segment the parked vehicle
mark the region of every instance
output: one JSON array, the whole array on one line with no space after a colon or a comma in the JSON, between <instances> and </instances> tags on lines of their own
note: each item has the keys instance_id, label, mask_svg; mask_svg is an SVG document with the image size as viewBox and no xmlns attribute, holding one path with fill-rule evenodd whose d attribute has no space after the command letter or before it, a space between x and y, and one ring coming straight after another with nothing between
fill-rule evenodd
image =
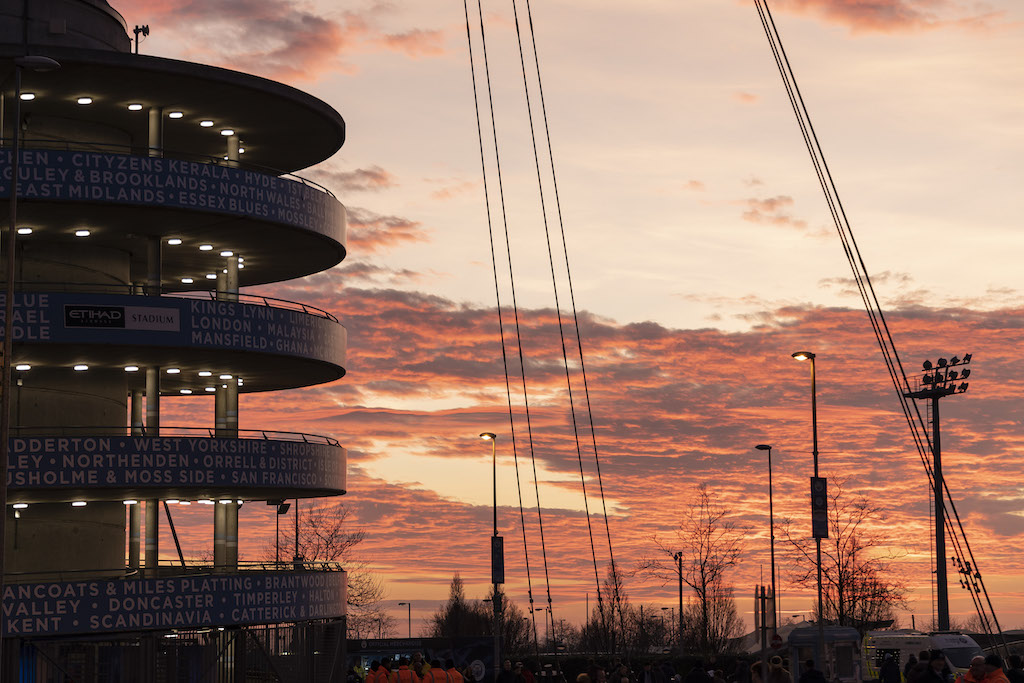
<instances>
[{"instance_id":1,"label":"parked vehicle","mask_svg":"<svg viewBox=\"0 0 1024 683\"><path fill-rule=\"evenodd\" d=\"M891 655L902 671L911 655L918 656L922 651L941 650L945 657L950 671L955 675L966 672L972 657L983 653L982 648L969 636L955 631L926 633L909 629L886 631L870 631L865 635L863 643L863 670L866 681L879 680L879 670L887 655Z\"/></svg>"}]
</instances>

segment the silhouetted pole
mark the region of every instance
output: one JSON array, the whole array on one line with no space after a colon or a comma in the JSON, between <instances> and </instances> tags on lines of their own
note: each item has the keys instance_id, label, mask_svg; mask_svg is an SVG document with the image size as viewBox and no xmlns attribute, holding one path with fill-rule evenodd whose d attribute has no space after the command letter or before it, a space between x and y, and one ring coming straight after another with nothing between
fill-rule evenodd
<instances>
[{"instance_id":1,"label":"silhouetted pole","mask_svg":"<svg viewBox=\"0 0 1024 683\"><path fill-rule=\"evenodd\" d=\"M966 392L969 383L961 381L958 386L957 381L966 379L971 373L970 369L964 368L959 371L952 368L970 363L973 354L965 354L962 360L955 356L950 359L938 358L935 365L926 360L923 364L923 374L918 390L904 392L904 396L916 399L930 399L932 416L933 496L934 501L936 576L937 624L938 630L949 630L949 611L944 529L944 488L941 458L941 444L939 398L953 394Z\"/></svg>"},{"instance_id":2,"label":"silhouetted pole","mask_svg":"<svg viewBox=\"0 0 1024 683\"><path fill-rule=\"evenodd\" d=\"M501 611L502 607L499 587L504 581L503 549L502 538L498 534L497 499L496 434L488 432L480 433L480 439L491 442L492 458L493 517L493 532L491 546L492 581L493 585L492 602L494 617L494 679L497 681L501 666L501 650L500 646L501 634Z\"/></svg>"},{"instance_id":3,"label":"silhouetted pole","mask_svg":"<svg viewBox=\"0 0 1024 683\"><path fill-rule=\"evenodd\" d=\"M817 579L818 619L818 639L816 649L816 668L825 674L824 645L824 613L822 573L821 536L815 532L816 550ZM799 361L810 360L811 366L812 429L812 449L814 476L815 480L819 478L819 462L817 417L816 404L816 368L815 363L816 355L811 352L803 351L794 353L791 356Z\"/></svg>"},{"instance_id":4,"label":"silhouetted pole","mask_svg":"<svg viewBox=\"0 0 1024 683\"><path fill-rule=\"evenodd\" d=\"M759 450L766 450L768 454L769 509L770 521L770 544L771 566L771 580L773 607L773 619L775 627L774 635L777 631L780 621L778 616L781 612L777 592L776 579L775 546L773 506L772 471L771 459L772 445L761 444L754 447Z\"/></svg>"}]
</instances>

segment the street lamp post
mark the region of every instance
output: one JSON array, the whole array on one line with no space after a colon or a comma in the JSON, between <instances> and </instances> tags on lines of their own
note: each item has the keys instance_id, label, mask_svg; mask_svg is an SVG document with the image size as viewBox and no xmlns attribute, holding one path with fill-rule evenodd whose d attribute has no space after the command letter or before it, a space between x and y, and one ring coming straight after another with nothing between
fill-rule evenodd
<instances>
[{"instance_id":1,"label":"street lamp post","mask_svg":"<svg viewBox=\"0 0 1024 683\"><path fill-rule=\"evenodd\" d=\"M818 615L818 640L816 650L816 666L818 670L824 672L824 612L822 578L821 534L816 528L814 534L816 546ZM792 354L793 358L799 361L809 360L811 368L812 429L812 450L814 474L814 479L819 481L819 462L816 396L816 367L815 363L816 355L808 351L800 351ZM827 536L827 517L823 536ZM815 525L812 518L812 530Z\"/></svg>"},{"instance_id":2,"label":"street lamp post","mask_svg":"<svg viewBox=\"0 0 1024 683\"><path fill-rule=\"evenodd\" d=\"M767 451L768 455L769 510L770 520L770 546L771 568L771 579L773 608L773 618L775 631L776 633L780 622L778 615L781 613L780 602L777 594L776 575L774 523L773 510L772 468L771 461L772 445L760 444L754 447L758 450Z\"/></svg>"},{"instance_id":3,"label":"street lamp post","mask_svg":"<svg viewBox=\"0 0 1024 683\"><path fill-rule=\"evenodd\" d=\"M60 68L60 64L51 58L35 55L14 58L15 88L13 102L11 173L9 200L9 222L5 241L6 257L4 317L2 355L0 374L0 593L3 593L3 577L6 570L6 519L8 492L7 487L9 448L11 425L11 391L13 360L13 330L16 256L18 177L19 168L21 120L20 112L22 73L25 68L34 71L50 71ZM2 647L2 615L0 615L0 650Z\"/></svg>"},{"instance_id":4,"label":"street lamp post","mask_svg":"<svg viewBox=\"0 0 1024 683\"><path fill-rule=\"evenodd\" d=\"M678 582L678 623L676 624L677 630L677 642L681 653L682 649L683 619L684 619L683 606L683 587L682 564L682 558L683 554L680 550L679 552L674 553L673 557L676 567Z\"/></svg>"},{"instance_id":5,"label":"street lamp post","mask_svg":"<svg viewBox=\"0 0 1024 683\"><path fill-rule=\"evenodd\" d=\"M411 602L399 602L398 605L401 606L407 606L408 631L408 638L412 639L411 638Z\"/></svg>"},{"instance_id":6,"label":"street lamp post","mask_svg":"<svg viewBox=\"0 0 1024 683\"><path fill-rule=\"evenodd\" d=\"M501 666L500 651L501 629L501 598L499 592L499 585L504 583L503 540L498 534L497 503L496 434L489 432L484 432L479 435L481 439L491 442L492 460L493 516L493 533L491 541L491 569L493 589L492 602L494 617L494 680L497 681Z\"/></svg>"}]
</instances>

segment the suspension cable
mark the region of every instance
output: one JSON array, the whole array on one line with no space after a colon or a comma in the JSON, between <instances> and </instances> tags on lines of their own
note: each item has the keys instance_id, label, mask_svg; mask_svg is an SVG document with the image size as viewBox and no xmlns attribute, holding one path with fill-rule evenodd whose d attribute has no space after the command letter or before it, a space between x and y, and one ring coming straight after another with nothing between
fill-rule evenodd
<instances>
[{"instance_id":1,"label":"suspension cable","mask_svg":"<svg viewBox=\"0 0 1024 683\"><path fill-rule=\"evenodd\" d=\"M517 488L523 534L524 556L528 588L528 596L531 609L531 616L535 644L537 640L537 626L533 606L532 580L529 562L527 542L527 531L523 511L521 491L519 484L519 469L514 415L512 404L511 386L502 315L501 302L493 226L487 179L487 171L480 114L479 97L476 82L475 61L473 53L471 30L468 8L468 0L464 0L467 42L469 56L482 175L493 275L495 287L496 304L507 400L511 441L515 465Z\"/></svg>"},{"instance_id":2,"label":"suspension cable","mask_svg":"<svg viewBox=\"0 0 1024 683\"><path fill-rule=\"evenodd\" d=\"M766 0L754 0L763 27L813 165L856 282L914 442L931 481L933 477L928 457L933 451L924 418L916 402L912 402L905 394L909 391L909 383L889 328L852 230L818 139ZM964 561L964 549L971 561L974 557L947 484L943 481L945 494L934 504L946 506L946 498L957 522L957 529L951 528L951 536L959 535L958 542L953 544L958 561ZM986 587L979 576L980 591L985 595L994 622L998 624ZM947 558L935 558L936 562L945 562ZM987 618L979 612L983 623Z\"/></svg>"},{"instance_id":3,"label":"suspension cable","mask_svg":"<svg viewBox=\"0 0 1024 683\"><path fill-rule=\"evenodd\" d=\"M572 312L587 414L594 456L597 482L598 484L608 548L613 588L613 611L618 610L621 627L625 633L624 615L611 535L595 428L593 411L590 397L578 314L576 306L563 217L561 206L548 116L538 53L530 0L525 0L539 96L544 127L548 159L550 166L553 192L565 263L568 289ZM600 608L600 590L598 590Z\"/></svg>"},{"instance_id":4,"label":"suspension cable","mask_svg":"<svg viewBox=\"0 0 1024 683\"><path fill-rule=\"evenodd\" d=\"M599 607L603 615L603 606L600 597L600 581L586 486L586 482L581 449L569 367L554 262L538 151L521 32L516 0L512 0L512 7L516 32L530 132L545 236L555 304L566 381L584 502L584 507L590 543L595 582L599 597ZM551 609L551 598L549 593L549 609Z\"/></svg>"},{"instance_id":5,"label":"suspension cable","mask_svg":"<svg viewBox=\"0 0 1024 683\"><path fill-rule=\"evenodd\" d=\"M533 469L539 531L546 588L549 606L551 602L550 580L544 533L543 519L536 468L536 461L526 377L525 363L516 293L507 214L501 172L499 148L495 118L495 112L486 41L486 37L481 0L477 0L482 50L494 147L506 251L508 259L512 301L523 395L530 457ZM513 420L510 398L510 423ZM495 276L497 290L497 276ZM534 630L536 625L534 618Z\"/></svg>"}]
</instances>

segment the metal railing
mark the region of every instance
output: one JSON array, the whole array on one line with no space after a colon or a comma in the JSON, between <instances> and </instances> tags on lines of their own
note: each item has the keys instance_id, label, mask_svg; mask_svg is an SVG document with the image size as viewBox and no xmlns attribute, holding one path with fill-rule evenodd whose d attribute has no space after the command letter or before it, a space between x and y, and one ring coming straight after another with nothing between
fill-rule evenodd
<instances>
[{"instance_id":1,"label":"metal railing","mask_svg":"<svg viewBox=\"0 0 1024 683\"><path fill-rule=\"evenodd\" d=\"M22 572L5 572L5 583L10 584L41 583L94 580L136 580L146 578L169 578L200 575L219 575L248 572L279 573L302 571L303 572L340 572L345 570L341 563L333 561L310 561L304 560L276 561L240 561L237 566L216 565L209 561L199 560L186 560L183 567L180 561L161 560L155 571L143 567L137 568L126 566L122 567Z\"/></svg>"},{"instance_id":2,"label":"metal railing","mask_svg":"<svg viewBox=\"0 0 1024 683\"><path fill-rule=\"evenodd\" d=\"M115 294L137 296L158 296L174 298L221 301L229 303L241 303L300 312L340 323L339 319L329 312L307 304L260 295L213 290L164 292L161 288L126 284L71 283L61 282L22 281L15 284L16 290L20 292L32 291L45 292Z\"/></svg>"},{"instance_id":3,"label":"metal railing","mask_svg":"<svg viewBox=\"0 0 1024 683\"><path fill-rule=\"evenodd\" d=\"M125 425L112 426L27 427L11 427L12 436L27 437L33 436L48 437L58 436L65 437L130 436L147 436L145 427L133 427ZM340 447L340 442L332 437L295 432L268 430L237 430L237 437L232 429L232 436L223 438L231 438L282 441L311 444L317 444ZM175 437L218 438L218 429L214 428L169 426L160 426L159 437Z\"/></svg>"},{"instance_id":4,"label":"metal railing","mask_svg":"<svg viewBox=\"0 0 1024 683\"><path fill-rule=\"evenodd\" d=\"M39 138L31 139L20 138L19 145L22 151L47 150L111 154L120 154L130 156L172 159L241 169L295 182L324 193L333 198L338 199L329 189L313 181L293 173L240 160L232 161L219 157L163 148L151 157L147 146L136 145ZM0 145L8 149L13 143L12 138L0 138Z\"/></svg>"}]
</instances>

